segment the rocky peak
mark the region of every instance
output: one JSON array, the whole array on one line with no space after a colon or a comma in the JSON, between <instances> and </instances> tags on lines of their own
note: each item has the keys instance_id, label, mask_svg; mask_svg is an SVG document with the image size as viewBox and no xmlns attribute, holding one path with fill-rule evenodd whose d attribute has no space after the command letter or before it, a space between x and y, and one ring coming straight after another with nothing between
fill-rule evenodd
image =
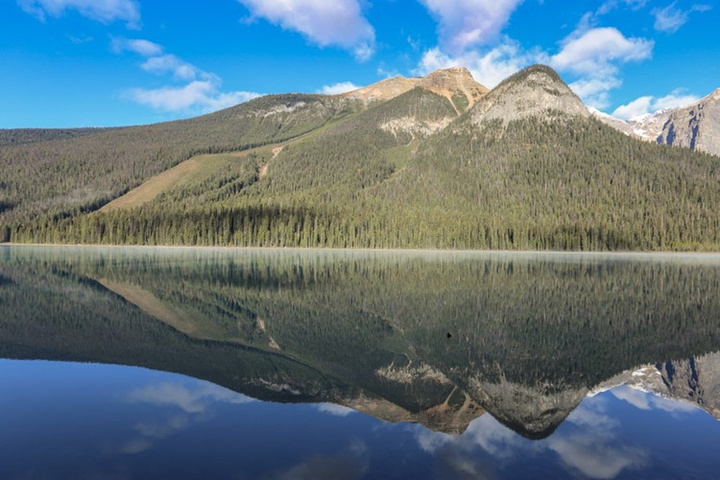
<instances>
[{"instance_id":1,"label":"rocky peak","mask_svg":"<svg viewBox=\"0 0 720 480\"><path fill-rule=\"evenodd\" d=\"M454 97L463 96L468 100L470 106L474 105L478 100L488 92L487 88L476 82L468 68L460 67L451 68L438 70L420 79L418 86L425 88L437 94L448 98L455 104Z\"/></svg>"},{"instance_id":2,"label":"rocky peak","mask_svg":"<svg viewBox=\"0 0 720 480\"><path fill-rule=\"evenodd\" d=\"M545 65L534 65L523 70L506 79L486 95L473 107L472 114L473 122L477 124L490 120L500 120L504 123L533 116L544 118L556 117L558 113L570 116L588 118L590 114L581 101L562 80L555 71Z\"/></svg>"},{"instance_id":3,"label":"rocky peak","mask_svg":"<svg viewBox=\"0 0 720 480\"><path fill-rule=\"evenodd\" d=\"M362 100L366 105L378 101L386 101L403 94L417 87L423 88L441 96L448 98L456 110L463 110L468 106L474 105L481 97L487 93L488 89L475 81L469 70L463 67L455 67L435 71L424 77L407 78L400 76L386 79L366 87L344 94L345 97Z\"/></svg>"}]
</instances>

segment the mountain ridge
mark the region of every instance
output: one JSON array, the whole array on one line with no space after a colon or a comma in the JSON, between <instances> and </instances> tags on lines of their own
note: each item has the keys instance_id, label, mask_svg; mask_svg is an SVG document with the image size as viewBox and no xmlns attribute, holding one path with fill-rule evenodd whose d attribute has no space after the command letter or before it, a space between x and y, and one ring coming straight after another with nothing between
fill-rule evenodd
<instances>
[{"instance_id":1,"label":"mountain ridge","mask_svg":"<svg viewBox=\"0 0 720 480\"><path fill-rule=\"evenodd\" d=\"M603 112L591 112L597 119L623 133L649 142L686 148L720 156L720 87L706 96L686 106L672 107L664 109L623 120Z\"/></svg>"},{"instance_id":2,"label":"mountain ridge","mask_svg":"<svg viewBox=\"0 0 720 480\"><path fill-rule=\"evenodd\" d=\"M720 200L718 158L682 149L668 149L634 140L597 122L552 68L534 65L510 77L485 94L465 69L442 70L424 77L425 85L388 92L389 99L368 102L346 95L333 96L292 94L265 96L226 110L188 120L117 130L70 139L0 148L0 167L6 175L0 183L0 242L102 243L397 248L613 250L720 249L720 231L715 206ZM247 152L232 159L211 158L201 163L192 179L165 187L135 210L102 211L103 207L158 175L200 154L214 155Z\"/></svg>"}]
</instances>

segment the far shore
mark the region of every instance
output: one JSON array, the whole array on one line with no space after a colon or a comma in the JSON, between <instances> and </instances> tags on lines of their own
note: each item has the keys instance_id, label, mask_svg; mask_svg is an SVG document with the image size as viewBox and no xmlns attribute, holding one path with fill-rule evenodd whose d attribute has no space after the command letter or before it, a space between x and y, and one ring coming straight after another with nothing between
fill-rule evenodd
<instances>
[{"instance_id":1,"label":"far shore","mask_svg":"<svg viewBox=\"0 0 720 480\"><path fill-rule=\"evenodd\" d=\"M262 247L167 245L83 244L33 243L0 243L0 247L23 247L80 248L155 249L196 250L256 251L291 251L314 252L346 252L369 253L403 253L426 254L488 254L545 255L551 256L566 255L589 256L642 256L657 257L662 256L685 257L704 257L720 259L720 251L581 251L547 250L475 250L431 249L404 249L360 248L301 247Z\"/></svg>"}]
</instances>

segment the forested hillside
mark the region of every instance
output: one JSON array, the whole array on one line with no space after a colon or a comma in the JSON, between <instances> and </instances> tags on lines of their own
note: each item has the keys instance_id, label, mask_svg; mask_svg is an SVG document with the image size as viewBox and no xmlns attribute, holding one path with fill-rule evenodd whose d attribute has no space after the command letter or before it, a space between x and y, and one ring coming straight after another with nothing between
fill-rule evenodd
<instances>
[{"instance_id":1,"label":"forested hillside","mask_svg":"<svg viewBox=\"0 0 720 480\"><path fill-rule=\"evenodd\" d=\"M7 193L0 240L22 242L413 248L611 250L720 250L720 157L654 145L629 138L588 116L581 102L548 67L532 67L506 80L460 117L450 100L421 87L366 107L340 97L270 97L198 119L95 135L85 138L0 149L0 160L16 167L13 179L29 175L19 157L45 158L47 172L37 194L14 191L20 180L4 184ZM239 150L266 145L220 168L162 192L138 208L92 212L148 178L197 153ZM145 158L157 158L140 162L132 135L137 136ZM83 175L94 180L77 187L76 183ZM57 178L68 179L60 190ZM69 153L85 147L81 155Z\"/></svg>"},{"instance_id":2,"label":"forested hillside","mask_svg":"<svg viewBox=\"0 0 720 480\"><path fill-rule=\"evenodd\" d=\"M105 131L91 135L0 147L0 225L26 225L39 218L46 222L55 222L63 218L70 218L98 208L157 174L197 154L235 151L294 138L320 127L353 111L357 103L346 99L313 95L279 95L265 97L212 114L188 120Z\"/></svg>"}]
</instances>

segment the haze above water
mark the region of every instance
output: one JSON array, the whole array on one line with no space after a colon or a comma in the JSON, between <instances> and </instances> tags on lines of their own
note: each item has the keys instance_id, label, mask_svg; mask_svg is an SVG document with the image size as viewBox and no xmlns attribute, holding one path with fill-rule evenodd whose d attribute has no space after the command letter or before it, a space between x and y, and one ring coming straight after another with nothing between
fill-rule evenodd
<instances>
[{"instance_id":1,"label":"haze above water","mask_svg":"<svg viewBox=\"0 0 720 480\"><path fill-rule=\"evenodd\" d=\"M271 478L715 478L720 468L720 353L720 255L616 255L110 248L78 247L0 247L0 478L148 478Z\"/></svg>"}]
</instances>

